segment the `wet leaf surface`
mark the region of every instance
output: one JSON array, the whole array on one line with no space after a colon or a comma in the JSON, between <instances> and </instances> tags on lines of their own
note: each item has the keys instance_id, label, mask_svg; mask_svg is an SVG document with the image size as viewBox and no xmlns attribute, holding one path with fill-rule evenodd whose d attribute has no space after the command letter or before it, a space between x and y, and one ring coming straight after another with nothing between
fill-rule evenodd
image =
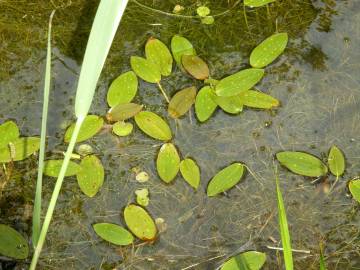
<instances>
[{"instance_id":1,"label":"wet leaf surface","mask_svg":"<svg viewBox=\"0 0 360 270\"><path fill-rule=\"evenodd\" d=\"M341 150L336 146L332 146L329 153L328 158L328 163L329 169L332 174L337 177L341 176L344 173L345 169L345 158Z\"/></svg>"},{"instance_id":2,"label":"wet leaf surface","mask_svg":"<svg viewBox=\"0 0 360 270\"><path fill-rule=\"evenodd\" d=\"M20 134L19 130L15 122L11 121L6 121L6 122L0 125L0 149L5 147L7 146L9 142L15 141L20 135Z\"/></svg>"},{"instance_id":3,"label":"wet leaf surface","mask_svg":"<svg viewBox=\"0 0 360 270\"><path fill-rule=\"evenodd\" d=\"M159 67L152 62L144 58L136 56L132 56L130 60L131 66L131 67L136 74L138 76L145 81L151 83L156 83L160 82L161 78L161 73Z\"/></svg>"},{"instance_id":4,"label":"wet leaf surface","mask_svg":"<svg viewBox=\"0 0 360 270\"><path fill-rule=\"evenodd\" d=\"M12 142L7 146L0 149L0 162L4 162L17 161L23 160L33 154L39 150L40 140L40 138L36 137L23 137L17 139Z\"/></svg>"},{"instance_id":5,"label":"wet leaf surface","mask_svg":"<svg viewBox=\"0 0 360 270\"><path fill-rule=\"evenodd\" d=\"M133 130L133 124L131 123L126 123L121 121L116 123L115 123L112 128L112 130L115 135L123 137L123 136L127 136L131 134Z\"/></svg>"},{"instance_id":6,"label":"wet leaf surface","mask_svg":"<svg viewBox=\"0 0 360 270\"><path fill-rule=\"evenodd\" d=\"M64 160L46 160L44 164L44 174L51 177L58 177L63 161ZM66 177L76 175L80 170L80 166L76 163L70 160L65 174Z\"/></svg>"},{"instance_id":7,"label":"wet leaf surface","mask_svg":"<svg viewBox=\"0 0 360 270\"><path fill-rule=\"evenodd\" d=\"M197 92L195 87L190 87L179 91L171 98L168 108L168 112L171 117L174 118L178 118L182 116L188 112L193 104L194 104Z\"/></svg>"},{"instance_id":8,"label":"wet leaf surface","mask_svg":"<svg viewBox=\"0 0 360 270\"><path fill-rule=\"evenodd\" d=\"M276 1L277 0L244 0L244 5L251 7L260 7Z\"/></svg>"},{"instance_id":9,"label":"wet leaf surface","mask_svg":"<svg viewBox=\"0 0 360 270\"><path fill-rule=\"evenodd\" d=\"M0 254L4 256L16 259L25 259L28 257L29 253L29 249L27 240L18 232L9 226L8 226L4 224L0 224Z\"/></svg>"},{"instance_id":10,"label":"wet leaf surface","mask_svg":"<svg viewBox=\"0 0 360 270\"><path fill-rule=\"evenodd\" d=\"M135 116L135 121L137 125L144 133L153 138L160 140L167 141L171 139L172 138L172 134L169 126L165 121L165 120L156 114L148 111L142 111Z\"/></svg>"},{"instance_id":11,"label":"wet leaf surface","mask_svg":"<svg viewBox=\"0 0 360 270\"><path fill-rule=\"evenodd\" d=\"M223 265L220 270L260 270L264 264L266 260L266 254L261 252L253 251L247 251L231 258L223 264Z\"/></svg>"},{"instance_id":12,"label":"wet leaf surface","mask_svg":"<svg viewBox=\"0 0 360 270\"><path fill-rule=\"evenodd\" d=\"M198 166L195 161L189 158L186 159L181 161L180 166L180 171L182 176L189 185L196 189L199 187L200 181L200 170Z\"/></svg>"},{"instance_id":13,"label":"wet leaf surface","mask_svg":"<svg viewBox=\"0 0 360 270\"><path fill-rule=\"evenodd\" d=\"M154 38L150 38L146 44L145 47L145 52L147 60L151 62L158 67L158 68L163 76L168 76L170 75L172 71L172 67L173 59L171 54L169 50L165 44L159 40Z\"/></svg>"},{"instance_id":14,"label":"wet leaf surface","mask_svg":"<svg viewBox=\"0 0 360 270\"><path fill-rule=\"evenodd\" d=\"M356 201L360 203L360 180L351 180L349 183L349 189L353 197Z\"/></svg>"},{"instance_id":15,"label":"wet leaf surface","mask_svg":"<svg viewBox=\"0 0 360 270\"><path fill-rule=\"evenodd\" d=\"M213 94L212 97L213 101L224 111L231 114L237 114L243 111L243 101L241 97L239 95L233 96L228 97L218 96L215 94Z\"/></svg>"},{"instance_id":16,"label":"wet leaf surface","mask_svg":"<svg viewBox=\"0 0 360 270\"><path fill-rule=\"evenodd\" d=\"M133 235L131 233L121 226L115 224L107 223L98 223L93 225L93 227L97 235L106 241L107 241L113 244L121 246L125 246L133 243L134 239Z\"/></svg>"},{"instance_id":17,"label":"wet leaf surface","mask_svg":"<svg viewBox=\"0 0 360 270\"><path fill-rule=\"evenodd\" d=\"M181 60L182 56L185 55L196 55L196 52L193 46L189 40L181 36L177 35L174 35L171 41L171 50L174 58L177 64L181 67L182 67Z\"/></svg>"},{"instance_id":18,"label":"wet leaf surface","mask_svg":"<svg viewBox=\"0 0 360 270\"><path fill-rule=\"evenodd\" d=\"M169 183L175 178L178 173L180 164L180 158L178 152L176 148L173 144L169 143L165 143L167 144L162 145L158 154L156 163L157 171L160 177L164 182Z\"/></svg>"},{"instance_id":19,"label":"wet leaf surface","mask_svg":"<svg viewBox=\"0 0 360 270\"><path fill-rule=\"evenodd\" d=\"M279 106L280 102L276 99L269 95L263 93L259 91L249 90L248 90L239 95L244 105L248 107L260 109L271 109Z\"/></svg>"},{"instance_id":20,"label":"wet leaf surface","mask_svg":"<svg viewBox=\"0 0 360 270\"><path fill-rule=\"evenodd\" d=\"M107 120L111 122L123 121L133 117L137 114L143 109L143 105L141 105L133 103L125 103L123 104L119 104L109 110L106 116Z\"/></svg>"},{"instance_id":21,"label":"wet leaf surface","mask_svg":"<svg viewBox=\"0 0 360 270\"><path fill-rule=\"evenodd\" d=\"M104 121L102 118L96 115L88 115L84 120L84 121L80 129L76 142L81 142L86 140L89 139L94 136L99 132L103 125ZM74 123L70 125L66 131L64 141L68 144L70 140L75 126L75 123Z\"/></svg>"},{"instance_id":22,"label":"wet leaf surface","mask_svg":"<svg viewBox=\"0 0 360 270\"><path fill-rule=\"evenodd\" d=\"M208 86L204 86L198 93L196 97L195 104L195 109L196 115L198 119L200 122L204 122L209 119L216 109L217 105L214 101L212 97L214 95L213 90Z\"/></svg>"},{"instance_id":23,"label":"wet leaf surface","mask_svg":"<svg viewBox=\"0 0 360 270\"><path fill-rule=\"evenodd\" d=\"M77 175L77 181L79 186L83 193L89 197L94 197L103 184L104 180L104 169L102 164L100 160L94 155L90 155L83 158L80 164L80 169Z\"/></svg>"},{"instance_id":24,"label":"wet leaf surface","mask_svg":"<svg viewBox=\"0 0 360 270\"><path fill-rule=\"evenodd\" d=\"M122 74L114 80L111 84L107 94L107 101L110 107L113 107L119 104L126 103L130 103L136 95L138 86L138 80L136 74L132 71L127 72Z\"/></svg>"},{"instance_id":25,"label":"wet leaf surface","mask_svg":"<svg viewBox=\"0 0 360 270\"><path fill-rule=\"evenodd\" d=\"M181 59L183 68L192 76L196 79L200 80L204 80L208 78L209 78L209 70L208 66L204 60L203 60L199 57L195 55L183 55Z\"/></svg>"}]
</instances>

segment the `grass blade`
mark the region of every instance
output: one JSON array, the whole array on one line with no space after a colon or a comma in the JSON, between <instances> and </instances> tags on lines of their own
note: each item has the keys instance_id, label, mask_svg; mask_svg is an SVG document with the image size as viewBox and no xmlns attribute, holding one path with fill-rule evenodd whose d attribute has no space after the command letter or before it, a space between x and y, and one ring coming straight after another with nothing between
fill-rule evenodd
<instances>
[{"instance_id":1,"label":"grass blade","mask_svg":"<svg viewBox=\"0 0 360 270\"><path fill-rule=\"evenodd\" d=\"M44 85L42 118L41 129L40 146L38 166L38 172L36 186L34 205L32 225L32 241L34 248L37 244L40 232L41 224L41 212L42 190L42 183L44 163L46 136L47 123L48 109L50 86L51 78L51 38L52 22L55 11L53 10L50 16L49 20L48 31L47 46L46 67Z\"/></svg>"},{"instance_id":2,"label":"grass blade","mask_svg":"<svg viewBox=\"0 0 360 270\"><path fill-rule=\"evenodd\" d=\"M323 245L324 244L320 243L320 254L319 269L322 270L326 270L325 257L324 259L323 249Z\"/></svg>"}]
</instances>

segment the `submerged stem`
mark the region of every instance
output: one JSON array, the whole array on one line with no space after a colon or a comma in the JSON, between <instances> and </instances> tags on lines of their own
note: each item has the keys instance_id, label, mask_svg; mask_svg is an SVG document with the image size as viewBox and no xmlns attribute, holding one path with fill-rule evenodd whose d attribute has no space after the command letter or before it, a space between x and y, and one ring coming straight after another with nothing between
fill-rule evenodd
<instances>
[{"instance_id":1,"label":"submerged stem","mask_svg":"<svg viewBox=\"0 0 360 270\"><path fill-rule=\"evenodd\" d=\"M169 104L170 101L165 91L160 83L161 82L157 82L157 84L164 97Z\"/></svg>"}]
</instances>

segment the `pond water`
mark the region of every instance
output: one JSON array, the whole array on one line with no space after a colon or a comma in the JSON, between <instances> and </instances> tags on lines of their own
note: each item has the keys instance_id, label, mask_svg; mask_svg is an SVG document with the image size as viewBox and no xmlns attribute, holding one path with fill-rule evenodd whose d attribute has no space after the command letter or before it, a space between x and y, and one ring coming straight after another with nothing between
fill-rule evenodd
<instances>
[{"instance_id":1,"label":"pond water","mask_svg":"<svg viewBox=\"0 0 360 270\"><path fill-rule=\"evenodd\" d=\"M295 175L283 168L278 169L289 222L293 249L310 251L294 253L295 269L319 269L319 243L323 241L328 269L360 269L360 207L348 196L347 181L358 175L360 152L360 90L360 0L280 0L266 8L246 11L247 26L241 1L138 0L142 6L135 1L130 1L106 63L91 110L93 114L104 115L108 109L106 102L107 89L112 80L130 68L129 58L133 55L143 56L145 41L153 35L168 44L173 34L181 34L191 41L199 54L209 65L213 78L219 79L248 66L249 53L262 40L276 31L288 32L290 40L285 54L266 69L266 75L257 88L281 100L282 106L275 112L248 110L234 117L218 110L210 120L202 124L198 122L193 112L176 122L168 117L164 100L155 85L141 82L136 102L168 119L175 136L173 141L184 157L191 157L197 161L201 169L201 185L197 193L179 177L170 185L164 184L156 174L155 157L161 143L146 136L138 128L131 136L120 139L108 132L102 132L88 141L104 164L106 176L102 190L93 198L88 198L79 190L75 176L65 180L38 269L216 269L229 256L244 250L266 251L267 261L263 269L284 269L281 260L282 254L268 247L280 247L274 172L274 153L283 150L305 151L325 159L330 147L335 144L342 149L346 157L347 170L329 196L322 191L334 178L314 180ZM0 4L0 112L1 122L11 119L15 120L24 136L39 135L42 109L42 94L48 17L53 9L57 9L53 24L53 67L47 150L49 158L61 158L61 152L66 149L63 139L65 128L73 119L74 93L87 38L98 1L72 0L2 0ZM124 224L121 212L127 204L135 201L134 190L144 187L150 189L150 203L147 209L154 218L162 217L168 227L154 244L119 248L104 242L95 235L91 224L102 222ZM7 223L31 239L31 216L36 176L37 156L15 164L13 176L0 195L0 223ZM251 170L239 184L225 195L208 198L205 191L209 179L222 168L236 161L244 162ZM152 8L171 13L176 4L184 5L186 13L193 14L198 4L207 4L216 16L214 25L204 25L197 19L169 16ZM164 80L164 87L171 95L178 90L195 84L199 90L202 85L177 69ZM0 269L28 269L28 261L14 262L0 257ZM150 180L142 184L135 180L134 166L150 173ZM49 199L55 179L44 177L45 207Z\"/></svg>"}]
</instances>

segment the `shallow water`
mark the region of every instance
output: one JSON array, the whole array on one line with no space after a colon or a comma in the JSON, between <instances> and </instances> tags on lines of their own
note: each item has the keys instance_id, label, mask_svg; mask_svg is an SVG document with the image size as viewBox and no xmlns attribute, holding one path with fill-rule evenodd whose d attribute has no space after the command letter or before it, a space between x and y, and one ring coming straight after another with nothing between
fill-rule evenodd
<instances>
[{"instance_id":1,"label":"shallow water","mask_svg":"<svg viewBox=\"0 0 360 270\"><path fill-rule=\"evenodd\" d=\"M347 171L329 197L321 191L323 184L334 179L321 179L317 183L279 168L279 173L291 231L293 248L311 252L294 254L295 269L318 269L318 245L323 240L328 269L360 269L360 225L359 208L348 195L347 180L358 175L360 154L359 125L360 78L358 74L360 59L360 2L355 0L343 1L324 0L316 1L282 0L268 10L247 11L248 28L245 23L242 4L216 18L214 26L201 25L197 19L174 18L145 9L133 2L129 4L109 56L90 113L104 115L108 108L105 99L108 86L117 75L130 69L129 61L130 55L143 55L144 44L150 36L156 36L168 44L172 35L180 33L191 41L199 53L209 64L212 76L218 79L248 66L249 53L253 47L276 30L289 32L290 40L286 53L266 70L267 74L257 88L281 100L282 106L275 112L248 110L237 116L231 116L219 111L206 123L200 125L194 116L194 112L176 122L168 118L175 135L174 141L183 157L193 157L201 167L202 185L196 193L179 177L170 185L166 185L157 177L154 160L160 144L137 130L129 137L118 139L104 131L89 141L104 164L106 171L105 183L96 197L88 198L80 192L75 177L66 178L38 269L80 269L214 269L236 251L255 249L267 253L267 262L263 269L282 269L281 255L267 246L280 247L279 239L274 174L274 153L283 150L300 150L325 158L330 147L335 144L343 150L347 159ZM48 157L62 157L58 152L66 148L62 141L65 128L73 119L74 93L86 40L98 1L69 0L45 1L0 1L0 90L0 120L15 119L23 135L39 135L43 78L46 48L47 19L52 9L58 8L54 19L53 82L50 103ZM168 228L153 245L138 244L133 247L117 248L102 241L95 235L91 225L98 222L110 222L122 224L121 210L129 203L135 201L134 190L141 187L148 187L150 191L150 203L147 208L153 217L163 217ZM25 235L31 236L31 211L36 173L36 157L16 164L12 181L8 183L0 199L0 222L9 224ZM216 172L234 161L244 162L251 170L239 184L225 195L212 198L205 197L205 189L208 181ZM154 85L141 82L136 102L145 104L146 108L167 117L166 104ZM171 94L192 84L201 85L176 69L164 82L165 89ZM171 11L175 4L183 4L191 13L197 6L190 1L145 1L140 2L164 11ZM214 14L224 12L238 1L213 1L206 1ZM138 184L132 171L132 167L139 167L150 174L150 181L145 184ZM0 269L27 269L27 262L4 261L0 265ZM45 202L49 200L54 178L45 178Z\"/></svg>"}]
</instances>

